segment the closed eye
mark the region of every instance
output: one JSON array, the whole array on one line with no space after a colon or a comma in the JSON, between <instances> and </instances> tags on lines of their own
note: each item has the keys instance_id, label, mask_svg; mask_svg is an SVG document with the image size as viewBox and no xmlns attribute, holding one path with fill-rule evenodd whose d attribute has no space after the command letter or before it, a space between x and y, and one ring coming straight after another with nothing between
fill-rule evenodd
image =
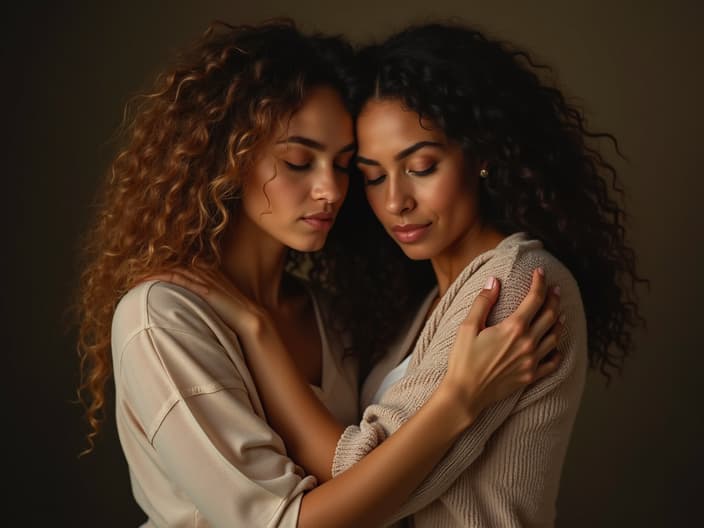
<instances>
[{"instance_id":1,"label":"closed eye","mask_svg":"<svg viewBox=\"0 0 704 528\"><path fill-rule=\"evenodd\" d=\"M303 164L295 164L288 161L284 161L284 162L288 168L294 171L303 171L307 170L311 167L311 163L310 162Z\"/></svg>"},{"instance_id":2,"label":"closed eye","mask_svg":"<svg viewBox=\"0 0 704 528\"><path fill-rule=\"evenodd\" d=\"M378 185L382 183L385 179L387 175L381 175L377 177L372 179L372 178L365 177L365 185L370 186Z\"/></svg>"},{"instance_id":3,"label":"closed eye","mask_svg":"<svg viewBox=\"0 0 704 528\"><path fill-rule=\"evenodd\" d=\"M426 176L431 174L435 171L437 167L437 163L433 163L433 164L428 167L428 168L420 170L416 170L408 169L406 170L407 174L414 176Z\"/></svg>"},{"instance_id":4,"label":"closed eye","mask_svg":"<svg viewBox=\"0 0 704 528\"><path fill-rule=\"evenodd\" d=\"M340 165L338 164L334 164L333 166L335 170L346 174L350 174L352 167L351 165L345 166Z\"/></svg>"}]
</instances>

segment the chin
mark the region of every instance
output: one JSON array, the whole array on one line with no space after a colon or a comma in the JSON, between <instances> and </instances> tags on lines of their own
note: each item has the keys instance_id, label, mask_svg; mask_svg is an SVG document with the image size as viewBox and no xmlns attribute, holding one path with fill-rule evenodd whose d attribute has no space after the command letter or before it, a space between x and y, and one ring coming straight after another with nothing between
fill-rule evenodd
<instances>
[{"instance_id":1,"label":"chin","mask_svg":"<svg viewBox=\"0 0 704 528\"><path fill-rule=\"evenodd\" d=\"M417 245L408 245L410 244L403 245L399 244L401 249L408 258L415 261L428 260L432 258L433 256L432 252L428 251L428 249Z\"/></svg>"},{"instance_id":2,"label":"chin","mask_svg":"<svg viewBox=\"0 0 704 528\"><path fill-rule=\"evenodd\" d=\"M315 252L320 250L324 247L326 239L324 238L321 240L317 239L315 240L297 241L294 243L288 244L288 247L296 251L304 253L310 253Z\"/></svg>"}]
</instances>

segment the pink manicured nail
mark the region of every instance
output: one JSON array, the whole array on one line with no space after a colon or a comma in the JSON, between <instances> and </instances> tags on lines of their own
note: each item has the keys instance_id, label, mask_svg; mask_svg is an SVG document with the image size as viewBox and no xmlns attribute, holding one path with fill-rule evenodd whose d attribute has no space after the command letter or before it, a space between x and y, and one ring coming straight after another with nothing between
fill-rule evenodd
<instances>
[{"instance_id":1,"label":"pink manicured nail","mask_svg":"<svg viewBox=\"0 0 704 528\"><path fill-rule=\"evenodd\" d=\"M544 269L542 267L538 267L537 270L538 273L542 276L544 276Z\"/></svg>"},{"instance_id":2,"label":"pink manicured nail","mask_svg":"<svg viewBox=\"0 0 704 528\"><path fill-rule=\"evenodd\" d=\"M560 324L564 324L566 318L565 314L562 314L559 318L559 320Z\"/></svg>"},{"instance_id":3,"label":"pink manicured nail","mask_svg":"<svg viewBox=\"0 0 704 528\"><path fill-rule=\"evenodd\" d=\"M484 288L486 290L491 290L494 288L496 280L494 277L489 277L487 280L487 281Z\"/></svg>"},{"instance_id":4,"label":"pink manicured nail","mask_svg":"<svg viewBox=\"0 0 704 528\"><path fill-rule=\"evenodd\" d=\"M553 288L553 292L556 296L560 296L561 292L560 286L558 285Z\"/></svg>"}]
</instances>

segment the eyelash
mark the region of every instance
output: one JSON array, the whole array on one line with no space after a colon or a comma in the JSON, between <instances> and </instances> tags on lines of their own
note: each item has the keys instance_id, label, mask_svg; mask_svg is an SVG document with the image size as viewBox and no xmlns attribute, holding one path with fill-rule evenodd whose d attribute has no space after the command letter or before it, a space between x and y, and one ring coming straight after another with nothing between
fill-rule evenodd
<instances>
[{"instance_id":1,"label":"eyelash","mask_svg":"<svg viewBox=\"0 0 704 528\"><path fill-rule=\"evenodd\" d=\"M383 182L384 178L385 180L385 175L382 175L374 179L370 179L366 178L365 185L370 186L378 185Z\"/></svg>"},{"instance_id":2,"label":"eyelash","mask_svg":"<svg viewBox=\"0 0 704 528\"><path fill-rule=\"evenodd\" d=\"M284 162L289 169L298 172L302 172L310 169L312 164L308 163L301 165L294 164L285 160ZM345 167L335 164L333 166L335 170L349 175L351 169L349 166Z\"/></svg>"},{"instance_id":3,"label":"eyelash","mask_svg":"<svg viewBox=\"0 0 704 528\"><path fill-rule=\"evenodd\" d=\"M433 163L431 166L426 169L419 171L413 171L407 170L406 173L412 176L421 177L426 176L431 174L435 171L437 167L437 163ZM366 185L371 186L378 185L382 183L386 176L382 175L374 179L367 179L365 183Z\"/></svg>"},{"instance_id":4,"label":"eyelash","mask_svg":"<svg viewBox=\"0 0 704 528\"><path fill-rule=\"evenodd\" d=\"M288 168L294 171L301 172L306 170L310 168L312 164L308 163L301 165L294 164L290 162L286 161L284 161L284 162Z\"/></svg>"},{"instance_id":5,"label":"eyelash","mask_svg":"<svg viewBox=\"0 0 704 528\"><path fill-rule=\"evenodd\" d=\"M435 171L437 167L437 163L433 163L426 169L418 171L416 171L406 170L407 174L414 176L426 176L431 174Z\"/></svg>"}]
</instances>

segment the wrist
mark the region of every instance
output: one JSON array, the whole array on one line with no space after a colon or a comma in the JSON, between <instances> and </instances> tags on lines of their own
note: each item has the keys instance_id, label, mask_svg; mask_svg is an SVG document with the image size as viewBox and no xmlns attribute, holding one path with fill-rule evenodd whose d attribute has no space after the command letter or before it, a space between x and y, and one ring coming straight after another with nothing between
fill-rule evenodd
<instances>
[{"instance_id":1,"label":"wrist","mask_svg":"<svg viewBox=\"0 0 704 528\"><path fill-rule=\"evenodd\" d=\"M433 395L433 399L436 400L438 406L442 407L442 411L447 417L450 422L456 425L458 429L457 434L462 432L475 422L481 411L481 407L476 402L468 398L466 392L457 387L456 385L442 381Z\"/></svg>"}]
</instances>

